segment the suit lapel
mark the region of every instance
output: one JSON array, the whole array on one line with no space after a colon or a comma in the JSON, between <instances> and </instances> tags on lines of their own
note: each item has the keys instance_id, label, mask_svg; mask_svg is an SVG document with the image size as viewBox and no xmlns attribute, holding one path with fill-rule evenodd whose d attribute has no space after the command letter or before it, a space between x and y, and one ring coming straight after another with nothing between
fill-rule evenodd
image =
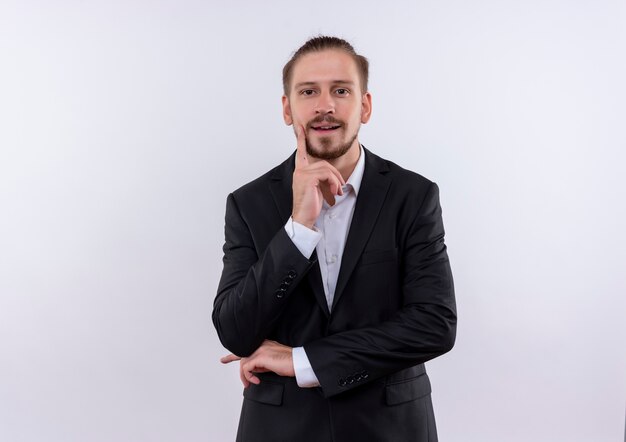
<instances>
[{"instance_id":1,"label":"suit lapel","mask_svg":"<svg viewBox=\"0 0 626 442\"><path fill-rule=\"evenodd\" d=\"M362 182L357 199L344 251L333 302L333 310L341 296L370 236L386 197L391 180L385 175L388 170L388 166L383 160L365 149L365 168Z\"/></svg>"},{"instance_id":2,"label":"suit lapel","mask_svg":"<svg viewBox=\"0 0 626 442\"><path fill-rule=\"evenodd\" d=\"M295 162L295 155L293 155L275 169L274 169L270 176L270 190L280 216L281 222L285 223L291 215L292 209L292 186L293 170Z\"/></svg>"},{"instance_id":3,"label":"suit lapel","mask_svg":"<svg viewBox=\"0 0 626 442\"><path fill-rule=\"evenodd\" d=\"M295 164L295 154L274 170L270 177L270 190L283 224L292 214L292 186L293 172ZM316 261L307 274L307 279L318 303L322 309L327 318L330 314L323 286L319 265ZM317 261L317 255L314 250L311 260Z\"/></svg>"}]
</instances>

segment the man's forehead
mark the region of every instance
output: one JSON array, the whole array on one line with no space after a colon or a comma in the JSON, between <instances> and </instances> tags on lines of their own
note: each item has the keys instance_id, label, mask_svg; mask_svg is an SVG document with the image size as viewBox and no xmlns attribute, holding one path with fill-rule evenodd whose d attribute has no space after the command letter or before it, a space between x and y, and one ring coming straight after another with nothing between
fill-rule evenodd
<instances>
[{"instance_id":1,"label":"man's forehead","mask_svg":"<svg viewBox=\"0 0 626 442\"><path fill-rule=\"evenodd\" d=\"M341 83L354 85L358 80L358 72L356 63L353 57L344 51L340 50L324 50L310 53L303 55L295 64L293 70L293 76L294 86L305 84L322 83Z\"/></svg>"},{"instance_id":2,"label":"man's forehead","mask_svg":"<svg viewBox=\"0 0 626 442\"><path fill-rule=\"evenodd\" d=\"M296 78L299 77L313 75L329 77L336 81L355 81L354 79L358 74L356 62L352 56L344 51L335 49L326 49L328 50L312 52L304 55L294 64L293 71L295 81L314 81L313 79L303 78Z\"/></svg>"}]
</instances>

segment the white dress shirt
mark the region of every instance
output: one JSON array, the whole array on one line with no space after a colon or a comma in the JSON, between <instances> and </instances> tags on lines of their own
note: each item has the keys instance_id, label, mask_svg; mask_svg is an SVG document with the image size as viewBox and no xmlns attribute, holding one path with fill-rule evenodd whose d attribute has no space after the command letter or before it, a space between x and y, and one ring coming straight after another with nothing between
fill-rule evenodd
<instances>
[{"instance_id":1,"label":"white dress shirt","mask_svg":"<svg viewBox=\"0 0 626 442\"><path fill-rule=\"evenodd\" d=\"M365 167L363 147L360 147L360 154L355 168L343 187L343 196L335 196L335 205L329 206L325 201L312 230L290 218L285 225L285 229L294 244L308 260L316 249L326 299L329 310L332 310L332 306L343 253ZM303 347L294 347L293 352L293 362L297 382L300 387L314 387L320 385L318 380L311 366Z\"/></svg>"}]
</instances>

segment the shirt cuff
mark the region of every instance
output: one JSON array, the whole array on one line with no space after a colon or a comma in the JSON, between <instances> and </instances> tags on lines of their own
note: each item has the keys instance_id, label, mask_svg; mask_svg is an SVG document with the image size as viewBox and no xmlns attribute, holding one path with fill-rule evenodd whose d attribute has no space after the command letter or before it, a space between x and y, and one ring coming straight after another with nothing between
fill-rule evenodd
<instances>
[{"instance_id":1,"label":"shirt cuff","mask_svg":"<svg viewBox=\"0 0 626 442\"><path fill-rule=\"evenodd\" d=\"M294 366L294 370L298 386L302 388L308 388L320 386L320 384L310 364L309 360L303 347L294 347L292 350L292 357Z\"/></svg>"},{"instance_id":2,"label":"shirt cuff","mask_svg":"<svg viewBox=\"0 0 626 442\"><path fill-rule=\"evenodd\" d=\"M318 231L314 225L313 230L293 220L291 216L284 227L289 237L302 254L302 255L309 260L318 243L322 237L322 233Z\"/></svg>"}]
</instances>

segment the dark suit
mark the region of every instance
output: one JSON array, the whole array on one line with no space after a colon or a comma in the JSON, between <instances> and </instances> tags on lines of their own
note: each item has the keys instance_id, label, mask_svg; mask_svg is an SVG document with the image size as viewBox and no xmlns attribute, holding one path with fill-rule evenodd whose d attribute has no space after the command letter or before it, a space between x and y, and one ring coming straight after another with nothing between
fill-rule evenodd
<instances>
[{"instance_id":1,"label":"dark suit","mask_svg":"<svg viewBox=\"0 0 626 442\"><path fill-rule=\"evenodd\" d=\"M406 441L432 442L437 440L428 379L423 363L450 350L455 341L456 315L453 282L446 249L437 186L422 176L406 170L365 150L365 169L344 251L331 313L328 309L315 253L310 260L303 257L286 233L284 226L291 214L294 156L264 175L230 194L227 201L223 271L214 305L213 320L221 341L228 350L240 356L250 355L267 338L292 347L303 346L322 387L298 388L295 378L282 377L271 373L260 374L261 384L245 388L237 441L325 442Z\"/></svg>"}]
</instances>

